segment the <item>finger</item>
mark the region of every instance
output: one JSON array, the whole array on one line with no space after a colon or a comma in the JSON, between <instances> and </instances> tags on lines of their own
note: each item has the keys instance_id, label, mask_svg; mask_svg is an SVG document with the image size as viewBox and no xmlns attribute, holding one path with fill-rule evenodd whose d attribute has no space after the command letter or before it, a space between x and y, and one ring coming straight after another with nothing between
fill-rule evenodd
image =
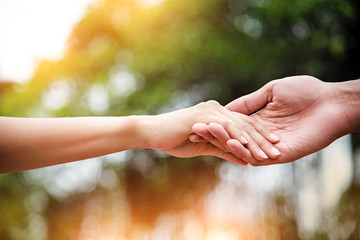
<instances>
[{"instance_id":1,"label":"finger","mask_svg":"<svg viewBox=\"0 0 360 240\"><path fill-rule=\"evenodd\" d=\"M244 121L239 125L235 123L234 124L230 124L225 127L225 130L230 134L231 138L240 141L239 139L245 138L247 141L246 147L250 150L251 153L254 158L260 161L264 161L270 158L265 153L257 144L258 141L262 141L267 142L255 129L252 125ZM256 141L255 142L253 138L252 137L256 137ZM251 136L247 133L249 133L253 134Z\"/></svg>"},{"instance_id":2,"label":"finger","mask_svg":"<svg viewBox=\"0 0 360 240\"><path fill-rule=\"evenodd\" d=\"M237 157L231 153L222 151L222 150L218 148L213 145L209 144L206 151L207 155L215 156L231 162L232 162L236 164L244 165L248 165L248 163L240 158Z\"/></svg>"},{"instance_id":3,"label":"finger","mask_svg":"<svg viewBox=\"0 0 360 240\"><path fill-rule=\"evenodd\" d=\"M244 146L238 141L234 139L230 139L228 142L228 146L232 153L239 158L253 166L261 166L277 164L288 162L289 161L280 160L280 158L276 160L268 159L270 160L260 161L259 161L253 158L251 155L250 151L247 149L246 149L248 152L250 156L245 159L246 158L239 157L242 153L244 149Z\"/></svg>"},{"instance_id":4,"label":"finger","mask_svg":"<svg viewBox=\"0 0 360 240\"><path fill-rule=\"evenodd\" d=\"M206 140L202 137L194 133L190 135L189 138L190 141L195 143L200 142L207 142L207 140Z\"/></svg>"},{"instance_id":5,"label":"finger","mask_svg":"<svg viewBox=\"0 0 360 240\"><path fill-rule=\"evenodd\" d=\"M258 164L259 161L255 160L249 150L243 146L240 142L234 139L231 139L227 141L227 145L233 154L244 161L251 164L251 165L255 165Z\"/></svg>"},{"instance_id":6,"label":"finger","mask_svg":"<svg viewBox=\"0 0 360 240\"><path fill-rule=\"evenodd\" d=\"M227 144L226 143L230 138L229 134L226 131L222 126L222 125L215 123L210 123L208 126L208 128L210 132L214 137L215 138L226 148Z\"/></svg>"},{"instance_id":7,"label":"finger","mask_svg":"<svg viewBox=\"0 0 360 240\"><path fill-rule=\"evenodd\" d=\"M258 132L254 131L252 132L248 132L249 136L250 136L251 140L249 140L249 145L247 145L251 152L253 153L253 151L259 151L258 148L260 149L259 155L260 153L264 158L264 154L260 151L263 151L270 159L274 159L278 158L281 154L281 152L270 142L262 135ZM266 158L264 159L260 159L256 158L259 160L267 160ZM253 146L250 144L254 144Z\"/></svg>"},{"instance_id":8,"label":"finger","mask_svg":"<svg viewBox=\"0 0 360 240\"><path fill-rule=\"evenodd\" d=\"M193 132L200 136L204 139L210 143L223 150L223 151L227 151L228 150L227 147L223 146L210 132L208 128L208 125L203 123L195 123L192 128Z\"/></svg>"},{"instance_id":9,"label":"finger","mask_svg":"<svg viewBox=\"0 0 360 240\"><path fill-rule=\"evenodd\" d=\"M227 141L231 138L226 129L222 125L215 123L210 123L209 126L209 130L213 135L215 137L225 146L227 145ZM240 133L239 137L240 136L237 140L241 142L240 143L244 145L248 143L248 142ZM236 128L235 130L239 131L240 130Z\"/></svg>"},{"instance_id":10,"label":"finger","mask_svg":"<svg viewBox=\"0 0 360 240\"><path fill-rule=\"evenodd\" d=\"M247 124L243 127L239 127L236 123L231 124L233 126L227 125L227 131L222 125L215 123L209 123L209 129L213 136L217 138L223 145L227 146L227 141L231 138L238 140L241 144L246 145L247 143L247 147L253 155L259 160L265 160L269 157L274 159L280 156L280 151L276 148L260 134L249 124ZM244 128L250 133L247 134L242 132ZM251 139L254 141L250 141L246 139ZM244 158L244 154L240 157ZM247 138L243 137L247 135ZM229 136L228 131L230 134Z\"/></svg>"},{"instance_id":11,"label":"finger","mask_svg":"<svg viewBox=\"0 0 360 240\"><path fill-rule=\"evenodd\" d=\"M233 116L229 116L235 119L239 119L239 121L230 121L231 124L224 124L225 131L229 133L231 137L240 141L243 145L247 144L248 149L250 149L252 154L259 160L265 160L269 156L272 158L277 158L280 154L279 150L271 143L276 143L280 140L278 136L274 134L257 121L251 117L246 115L232 112L228 111Z\"/></svg>"},{"instance_id":12,"label":"finger","mask_svg":"<svg viewBox=\"0 0 360 240\"><path fill-rule=\"evenodd\" d=\"M278 158L281 154L279 150L274 146L270 140L265 138L275 134L270 133L271 132L249 116L244 116L246 121L241 122L236 124L236 122L232 125L227 126L227 130L230 134L232 138L239 139L245 137L248 141L247 147L251 152L256 159L261 160L265 160L269 157L273 159Z\"/></svg>"},{"instance_id":13,"label":"finger","mask_svg":"<svg viewBox=\"0 0 360 240\"><path fill-rule=\"evenodd\" d=\"M276 150L271 143L267 140L258 132L256 128L253 127L253 122L256 122L251 120L251 123L247 122L250 117L246 116L244 117L249 118L245 121L235 122L232 124L227 124L225 127L226 132L230 134L231 138L236 139L242 143L246 142L246 146L250 151L251 153L257 160L262 161L269 159L268 153L274 158L278 157L280 152ZM242 140L245 139L245 141ZM260 123L259 126L260 128Z\"/></svg>"},{"instance_id":14,"label":"finger","mask_svg":"<svg viewBox=\"0 0 360 240\"><path fill-rule=\"evenodd\" d=\"M225 106L227 109L233 111L241 113L248 115L257 111L264 107L269 102L272 100L271 89L274 82L273 80L258 90L252 93L239 98L231 102Z\"/></svg>"},{"instance_id":15,"label":"finger","mask_svg":"<svg viewBox=\"0 0 360 240\"><path fill-rule=\"evenodd\" d=\"M276 134L271 131L263 126L263 125L259 123L255 120L252 120L251 123L258 133L262 135L265 139L274 144L279 142L280 141L280 137ZM251 118L250 116L249 118Z\"/></svg>"},{"instance_id":16,"label":"finger","mask_svg":"<svg viewBox=\"0 0 360 240\"><path fill-rule=\"evenodd\" d=\"M242 131L242 135L248 140L248 144L246 146L250 151L253 157L258 160L261 161L268 160L269 158L269 156L261 149L257 143L263 139L266 143L267 142L262 136L255 131L256 132L251 132L252 136L252 137L249 135L247 131ZM256 141L254 139L255 137ZM262 138L261 140L259 139Z\"/></svg>"}]
</instances>

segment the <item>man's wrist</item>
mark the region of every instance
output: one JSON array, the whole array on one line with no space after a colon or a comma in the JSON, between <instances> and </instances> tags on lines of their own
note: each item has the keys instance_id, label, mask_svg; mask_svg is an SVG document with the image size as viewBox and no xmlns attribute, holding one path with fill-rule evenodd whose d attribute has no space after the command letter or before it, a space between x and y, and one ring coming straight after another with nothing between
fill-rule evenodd
<instances>
[{"instance_id":1,"label":"man's wrist","mask_svg":"<svg viewBox=\"0 0 360 240\"><path fill-rule=\"evenodd\" d=\"M334 98L340 110L340 114L344 116L347 121L343 123L346 131L346 134L355 132L360 131L360 80L351 81L336 83L331 84L334 90Z\"/></svg>"}]
</instances>

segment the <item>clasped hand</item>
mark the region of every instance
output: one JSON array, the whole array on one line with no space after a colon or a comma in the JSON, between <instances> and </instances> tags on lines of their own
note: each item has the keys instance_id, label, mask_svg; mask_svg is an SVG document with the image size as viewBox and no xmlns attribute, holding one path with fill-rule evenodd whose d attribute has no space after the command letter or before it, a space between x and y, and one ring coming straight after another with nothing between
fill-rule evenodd
<instances>
[{"instance_id":1,"label":"clasped hand","mask_svg":"<svg viewBox=\"0 0 360 240\"><path fill-rule=\"evenodd\" d=\"M191 157L201 155L213 155L230 161L236 163L246 165L247 163L244 159L254 158L258 161L263 161L270 158L277 158L281 153L272 145L279 141L278 137L249 116L228 110L215 101L208 101L192 107L160 115L149 117L157 119L148 121L157 124L149 129L157 130L150 134L148 147L156 149L161 149L171 155L178 157ZM231 153L231 149L222 140L219 140L210 133L201 128L210 126L210 129L215 128L220 128L230 132L233 137L239 141L241 147L238 148L236 154ZM204 133L203 137L208 141L193 142L188 138L192 132L200 133ZM194 124L198 122L203 124Z\"/></svg>"},{"instance_id":2,"label":"clasped hand","mask_svg":"<svg viewBox=\"0 0 360 240\"><path fill-rule=\"evenodd\" d=\"M194 134L189 139L195 143L210 143L225 151L229 151L243 162L256 166L290 162L317 151L325 147L338 138L346 134L358 131L360 127L359 106L359 80L342 83L326 83L309 76L296 76L272 81L254 93L247 95L235 100L227 105L226 109L235 112L245 114L238 118L245 119L249 125L245 126L241 123L229 125L198 123L193 126ZM267 154L268 158L261 158L259 147ZM242 137L246 137L249 143L242 142ZM278 141L274 141L278 135Z\"/></svg>"}]
</instances>

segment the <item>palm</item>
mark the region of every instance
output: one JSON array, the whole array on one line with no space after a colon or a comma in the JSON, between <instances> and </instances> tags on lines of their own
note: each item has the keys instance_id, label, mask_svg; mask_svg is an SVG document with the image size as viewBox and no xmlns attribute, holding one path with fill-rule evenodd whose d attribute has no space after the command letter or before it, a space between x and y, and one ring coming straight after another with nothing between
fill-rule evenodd
<instances>
[{"instance_id":1,"label":"palm","mask_svg":"<svg viewBox=\"0 0 360 240\"><path fill-rule=\"evenodd\" d=\"M293 77L274 82L267 90L267 94L269 96L268 102L264 108L252 115L259 123L271 130L279 136L281 140L276 146L282 154L276 161L280 163L293 161L319 150L326 146L338 137L329 133L331 128L338 128L342 121L335 115L334 106L318 96L325 96L327 90L323 82L310 77ZM273 164L274 160L269 160L266 164ZM317 139L316 144L312 139Z\"/></svg>"}]
</instances>

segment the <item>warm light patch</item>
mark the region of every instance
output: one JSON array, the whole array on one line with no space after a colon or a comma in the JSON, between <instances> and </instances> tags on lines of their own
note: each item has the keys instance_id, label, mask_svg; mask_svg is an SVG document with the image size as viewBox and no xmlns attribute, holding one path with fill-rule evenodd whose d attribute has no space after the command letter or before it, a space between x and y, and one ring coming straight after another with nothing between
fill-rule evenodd
<instances>
[{"instance_id":1,"label":"warm light patch","mask_svg":"<svg viewBox=\"0 0 360 240\"><path fill-rule=\"evenodd\" d=\"M65 48L65 44L70 33L75 23L80 20L88 5L96 0L60 1L35 0L31 1L21 0L6 0L0 2L0 79L22 82L28 80L31 76L37 64L40 59L56 59L60 58Z\"/></svg>"},{"instance_id":2,"label":"warm light patch","mask_svg":"<svg viewBox=\"0 0 360 240\"><path fill-rule=\"evenodd\" d=\"M211 228L213 229L209 229L206 235L205 240L236 240L240 239L239 233L233 229L229 229Z\"/></svg>"},{"instance_id":3,"label":"warm light patch","mask_svg":"<svg viewBox=\"0 0 360 240\"><path fill-rule=\"evenodd\" d=\"M152 7L158 5L159 5L165 1L166 0L138 0L138 1L141 6L148 7Z\"/></svg>"}]
</instances>

